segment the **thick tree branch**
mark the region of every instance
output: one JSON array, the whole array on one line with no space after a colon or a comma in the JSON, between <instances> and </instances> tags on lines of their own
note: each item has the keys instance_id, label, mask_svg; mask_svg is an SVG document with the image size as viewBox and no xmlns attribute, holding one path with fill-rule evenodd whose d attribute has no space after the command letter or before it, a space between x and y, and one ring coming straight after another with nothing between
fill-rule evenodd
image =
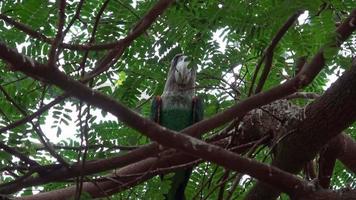
<instances>
[{"instance_id":1,"label":"thick tree branch","mask_svg":"<svg viewBox=\"0 0 356 200\"><path fill-rule=\"evenodd\" d=\"M160 154L159 160L157 157L150 157L116 170L114 172L107 180L99 182L99 180L96 184L88 182L83 184L83 190L89 193L93 197L105 197L105 195L116 193L145 181L157 175L169 173L179 169L188 168L202 161L202 160L175 150L169 150ZM42 193L36 195L18 198L25 200L36 200L47 199L54 196L59 199L67 199L74 195L75 191L75 187L73 186L63 189ZM247 144L238 146L233 148L233 151L237 153L241 153L246 151L255 144L252 142ZM227 145L229 141L226 138L212 143L223 147Z\"/></svg>"},{"instance_id":2,"label":"thick tree branch","mask_svg":"<svg viewBox=\"0 0 356 200\"><path fill-rule=\"evenodd\" d=\"M315 101L307 106L305 110L305 117L292 134L287 137L279 143L276 157L272 164L284 170L292 173L296 173L300 171L305 163L314 158L315 156L328 141L339 134L356 120L356 103L354 100L356 97L356 62L353 62L353 65L350 70L346 72L325 92L325 94ZM271 186L266 185L265 183L259 182L255 186L249 193L245 199L259 199L263 200L274 199L281 193ZM300 73L311 70L303 68ZM353 11L353 17L356 17L356 11Z\"/></svg>"},{"instance_id":3,"label":"thick tree branch","mask_svg":"<svg viewBox=\"0 0 356 200\"><path fill-rule=\"evenodd\" d=\"M339 148L333 144L337 143L333 141L336 139L336 141L338 137L329 142L329 144L320 152L319 161L319 166L318 181L321 187L325 189L329 189L332 175L334 170L334 168L336 161Z\"/></svg>"},{"instance_id":4,"label":"thick tree branch","mask_svg":"<svg viewBox=\"0 0 356 200\"><path fill-rule=\"evenodd\" d=\"M296 92L296 93L289 95L286 97L284 98L288 100L293 99L299 98L308 99L316 99L320 97L320 95L315 93L309 92Z\"/></svg>"},{"instance_id":5,"label":"thick tree branch","mask_svg":"<svg viewBox=\"0 0 356 200\"><path fill-rule=\"evenodd\" d=\"M102 160L90 161L86 163L86 167L81 172L87 175L109 170L111 169L123 167L127 166L142 159L147 158L154 155L154 153L157 153L158 149L153 148L158 146L154 145L147 145L149 146L142 147L136 150L131 151L124 155L112 158ZM15 191L27 187L47 183L53 181L58 181L66 179L75 177L81 170L78 164L73 164L68 168L62 167L56 170L47 170L46 176L44 177L41 176L32 178L32 177L24 179L20 182L17 181L13 183L11 182L7 184L2 186L1 191L7 193L10 191ZM257 138L255 137L244 137L243 141L241 141L237 144L242 144L247 143ZM219 140L227 137L222 137L221 133L220 136L208 139L209 142ZM163 155L167 154L166 150L165 152L160 153ZM92 193L89 189L85 189L90 193ZM244 132L249 133L249 130L245 130ZM243 146L249 146L249 143ZM248 122L252 120L247 119ZM251 135L256 135L254 134L248 134ZM221 146L226 146L225 144Z\"/></svg>"},{"instance_id":6,"label":"thick tree branch","mask_svg":"<svg viewBox=\"0 0 356 200\"><path fill-rule=\"evenodd\" d=\"M336 146L339 147L339 152L337 156L338 159L351 171L355 174L356 174L356 161L355 157L356 147L356 141L351 138L351 137L344 134L338 136L339 139L336 141L338 145Z\"/></svg>"},{"instance_id":7,"label":"thick tree branch","mask_svg":"<svg viewBox=\"0 0 356 200\"><path fill-rule=\"evenodd\" d=\"M356 200L356 190L351 190L351 189L349 190L338 190L334 191L328 190L322 190L316 191L316 192L306 196L299 198L295 199L298 200L309 200L313 199L320 200Z\"/></svg>"},{"instance_id":8,"label":"thick tree branch","mask_svg":"<svg viewBox=\"0 0 356 200\"><path fill-rule=\"evenodd\" d=\"M158 145L147 145L140 148L129 152L123 156L114 157L112 158L95 160L91 161L87 161L84 169L82 170L84 175L93 174L122 167L134 163L152 156L159 152ZM80 162L72 165L68 168L63 166L52 170L52 169L47 170L46 176L34 177L29 177L24 179L20 182L12 182L4 184L0 188L0 193L5 193L9 194L30 186L38 185L50 182L63 180L77 176L82 168Z\"/></svg>"}]
</instances>

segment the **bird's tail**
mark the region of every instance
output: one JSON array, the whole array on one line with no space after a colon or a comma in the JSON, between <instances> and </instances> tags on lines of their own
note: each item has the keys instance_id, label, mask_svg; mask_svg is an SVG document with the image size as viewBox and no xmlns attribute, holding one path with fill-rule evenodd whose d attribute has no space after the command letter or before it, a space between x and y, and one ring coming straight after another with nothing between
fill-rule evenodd
<instances>
[{"instance_id":1,"label":"bird's tail","mask_svg":"<svg viewBox=\"0 0 356 200\"><path fill-rule=\"evenodd\" d=\"M187 169L179 170L175 172L173 177L172 178L172 182L171 187L167 195L166 196L165 200L185 200L185 196L184 192L190 177L193 168L191 168Z\"/></svg>"}]
</instances>

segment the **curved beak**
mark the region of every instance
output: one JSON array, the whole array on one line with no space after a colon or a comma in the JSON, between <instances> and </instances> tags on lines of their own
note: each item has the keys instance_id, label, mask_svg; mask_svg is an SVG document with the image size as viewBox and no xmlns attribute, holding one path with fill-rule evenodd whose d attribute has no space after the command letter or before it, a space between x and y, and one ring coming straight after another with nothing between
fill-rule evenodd
<instances>
[{"instance_id":1,"label":"curved beak","mask_svg":"<svg viewBox=\"0 0 356 200\"><path fill-rule=\"evenodd\" d=\"M192 70L188 69L189 62L190 64L190 60L187 56L183 56L183 58L176 64L174 76L175 76L175 79L179 85L186 85L189 81L191 78L191 71Z\"/></svg>"}]
</instances>

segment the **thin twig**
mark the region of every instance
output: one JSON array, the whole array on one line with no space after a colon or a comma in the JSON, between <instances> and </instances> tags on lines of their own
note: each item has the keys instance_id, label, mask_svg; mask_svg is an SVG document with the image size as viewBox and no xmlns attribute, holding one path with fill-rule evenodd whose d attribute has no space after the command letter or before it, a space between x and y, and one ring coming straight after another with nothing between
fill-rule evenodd
<instances>
[{"instance_id":1,"label":"thin twig","mask_svg":"<svg viewBox=\"0 0 356 200\"><path fill-rule=\"evenodd\" d=\"M51 67L55 67L55 63L57 59L57 49L59 45L62 41L64 36L62 33L63 33L63 28L65 21L65 14L66 0L59 0L58 3L59 3L58 22L57 33L55 38L52 43L49 53L48 58L48 66Z\"/></svg>"},{"instance_id":2,"label":"thin twig","mask_svg":"<svg viewBox=\"0 0 356 200\"><path fill-rule=\"evenodd\" d=\"M79 18L80 14L84 1L85 0L80 0L80 1L77 6L76 11L70 22L69 22L67 26L63 32L63 36L65 37L65 36L68 32L73 24L74 24L75 20Z\"/></svg>"},{"instance_id":3,"label":"thin twig","mask_svg":"<svg viewBox=\"0 0 356 200\"><path fill-rule=\"evenodd\" d=\"M92 145L86 145L77 147L73 146L67 146L53 145L53 148L56 149L71 150L76 151L80 151L86 148L89 149L93 149L93 150L97 149L101 149L106 148L110 150L111 149L117 149L121 151L128 151L133 150L139 148L139 146L131 146L113 145L107 145L99 144L96 144ZM35 150L44 150L44 148L42 147L38 148Z\"/></svg>"},{"instance_id":4,"label":"thin twig","mask_svg":"<svg viewBox=\"0 0 356 200\"><path fill-rule=\"evenodd\" d=\"M5 127L1 128L0 129L0 134L5 132L16 127L26 123L29 122L35 118L39 116L48 110L55 105L67 98L69 96L66 94L62 94L64 95L59 96L55 99L49 103L40 108L35 112L30 115L25 116L25 117L10 124Z\"/></svg>"},{"instance_id":5,"label":"thin twig","mask_svg":"<svg viewBox=\"0 0 356 200\"><path fill-rule=\"evenodd\" d=\"M59 156L51 146L52 145L48 142L47 142L48 140L40 127L41 126L36 125L32 120L28 121L30 122L33 127L33 128L37 134L39 139L43 145L47 148L48 152L54 157L62 164L65 166L69 166L64 160L61 156ZM25 117L29 116L28 115L26 110L22 109L20 105L18 105L12 97L8 94L4 88L0 85L0 91L4 94L6 99L13 104L16 109Z\"/></svg>"},{"instance_id":6,"label":"thin twig","mask_svg":"<svg viewBox=\"0 0 356 200\"><path fill-rule=\"evenodd\" d=\"M13 26L17 29L23 32L31 37L47 43L52 44L54 40L54 39L48 37L40 32L38 32L34 30L29 26L25 24L18 22L15 20L9 17L4 14L0 13L0 19L4 20L7 24L9 24ZM111 49L118 45L119 41L114 41L114 42L99 44L94 44L96 45L90 44L73 44L61 43L60 42L59 47L68 49L72 50L85 51L89 50L96 51L101 51Z\"/></svg>"},{"instance_id":7,"label":"thin twig","mask_svg":"<svg viewBox=\"0 0 356 200\"><path fill-rule=\"evenodd\" d=\"M86 118L83 127L81 108L78 117L79 117L79 121L81 134L81 146L82 148L85 141L85 146L87 146L89 143L89 137L88 135L89 127L88 123L91 116L90 111L90 106L88 106L86 110L85 108L86 114ZM84 151L81 157L81 168L79 176L77 178L77 185L75 199L78 200L79 200L81 195L82 191L84 176L84 170L86 162L87 156L88 148L84 148ZM80 152L78 155L78 164L80 160Z\"/></svg>"},{"instance_id":8,"label":"thin twig","mask_svg":"<svg viewBox=\"0 0 356 200\"><path fill-rule=\"evenodd\" d=\"M234 181L228 192L227 196L226 196L225 200L230 200L233 194L241 179L243 174L239 173L237 173L234 179ZM253 154L256 150L259 145L266 142L270 137L268 134L257 141L250 149L247 153L246 157L251 158L253 157Z\"/></svg>"},{"instance_id":9,"label":"thin twig","mask_svg":"<svg viewBox=\"0 0 356 200\"><path fill-rule=\"evenodd\" d=\"M89 77L94 77L100 74L108 69L112 63L113 62L121 56L126 48L138 37L143 33L153 24L160 14L162 14L170 5L170 4L174 2L174 0L161 0L155 4L153 8L151 8L149 12L140 20L129 34L124 38L119 41L115 48L108 53L98 64L94 70L90 73Z\"/></svg>"},{"instance_id":10,"label":"thin twig","mask_svg":"<svg viewBox=\"0 0 356 200\"><path fill-rule=\"evenodd\" d=\"M12 155L19 158L21 160L30 166L40 166L37 162L31 159L27 156L13 148L5 144L0 141L0 148Z\"/></svg>"},{"instance_id":11,"label":"thin twig","mask_svg":"<svg viewBox=\"0 0 356 200\"><path fill-rule=\"evenodd\" d=\"M279 29L277 33L272 40L270 44L267 48L265 52L265 65L258 84L257 85L255 92L255 94L259 93L262 89L265 82L272 66L273 56L275 47L276 47L279 42L289 29L303 12L303 10L298 10L297 12L290 17L288 19L284 25Z\"/></svg>"},{"instance_id":12,"label":"thin twig","mask_svg":"<svg viewBox=\"0 0 356 200\"><path fill-rule=\"evenodd\" d=\"M285 34L299 16L303 11L299 10L290 17L288 19L283 26L279 29L277 33L273 38L271 42L264 52L256 67L252 81L249 92L249 96L251 95L255 81L261 65L263 63L264 59L266 63L259 82L256 88L255 93L256 94L260 92L261 91L265 81L266 81L268 75L271 68L273 57L273 53L274 49Z\"/></svg>"}]
</instances>

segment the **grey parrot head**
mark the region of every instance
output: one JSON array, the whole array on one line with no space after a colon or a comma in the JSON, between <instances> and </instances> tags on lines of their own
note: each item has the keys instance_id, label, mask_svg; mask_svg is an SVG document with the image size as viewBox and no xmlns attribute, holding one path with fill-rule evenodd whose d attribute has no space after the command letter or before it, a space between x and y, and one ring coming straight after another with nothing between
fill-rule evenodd
<instances>
[{"instance_id":1,"label":"grey parrot head","mask_svg":"<svg viewBox=\"0 0 356 200\"><path fill-rule=\"evenodd\" d=\"M191 67L189 68L190 61L189 57L182 54L178 54L172 59L170 68L166 82L163 95L166 94L174 92L185 93L190 93L194 94L194 90L196 77L196 72L195 68Z\"/></svg>"}]
</instances>

